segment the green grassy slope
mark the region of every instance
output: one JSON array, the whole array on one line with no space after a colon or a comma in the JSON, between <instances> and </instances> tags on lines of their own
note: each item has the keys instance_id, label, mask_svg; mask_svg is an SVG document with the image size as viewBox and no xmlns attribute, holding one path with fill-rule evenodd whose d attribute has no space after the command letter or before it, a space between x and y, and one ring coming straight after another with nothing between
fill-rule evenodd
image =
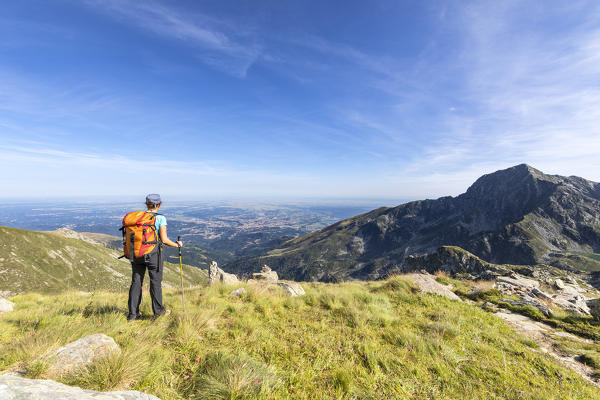
<instances>
[{"instance_id":1,"label":"green grassy slope","mask_svg":"<svg viewBox=\"0 0 600 400\"><path fill-rule=\"evenodd\" d=\"M89 291L100 290L123 291L128 287L131 277L131 269L129 261L124 259L117 259L119 252L99 245L46 232L37 232L4 227L0 227L0 292L21 293L29 291L54 292L71 289ZM164 286L180 286L179 265L165 263ZM194 285L206 281L206 272L193 267L184 266L185 284Z\"/></svg>"},{"instance_id":2,"label":"green grassy slope","mask_svg":"<svg viewBox=\"0 0 600 400\"><path fill-rule=\"evenodd\" d=\"M63 382L101 390L132 388L154 394L163 399L564 399L600 399L598 388L558 364L552 357L537 350L535 344L509 329L499 318L476 307L432 295L417 295L411 284L399 277L377 282L350 282L336 285L317 283L304 284L307 294L299 298L288 298L276 287L266 291L249 286L241 299L227 295L235 286L196 287L186 292L186 315L182 315L177 290L166 290L165 302L174 312L169 316L126 323L126 293L96 293L88 296L74 292L49 296L30 294L15 297L16 311L0 316L0 371L28 368L30 377L47 377L44 365L32 361L40 354L88 334L104 333L114 338L122 348L122 354L97 362L88 370L78 375L60 378ZM143 313L150 314L149 305L143 304Z\"/></svg>"}]
</instances>

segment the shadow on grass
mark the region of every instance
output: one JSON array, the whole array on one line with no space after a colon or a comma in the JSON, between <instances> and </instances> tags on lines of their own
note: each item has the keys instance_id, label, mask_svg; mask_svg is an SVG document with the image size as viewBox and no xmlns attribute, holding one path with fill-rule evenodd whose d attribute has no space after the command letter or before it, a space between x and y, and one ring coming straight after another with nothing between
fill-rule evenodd
<instances>
[{"instance_id":1,"label":"shadow on grass","mask_svg":"<svg viewBox=\"0 0 600 400\"><path fill-rule=\"evenodd\" d=\"M88 304L83 310L82 315L87 318L87 317L103 315L110 314L125 314L128 312L124 309L113 305L98 305Z\"/></svg>"}]
</instances>

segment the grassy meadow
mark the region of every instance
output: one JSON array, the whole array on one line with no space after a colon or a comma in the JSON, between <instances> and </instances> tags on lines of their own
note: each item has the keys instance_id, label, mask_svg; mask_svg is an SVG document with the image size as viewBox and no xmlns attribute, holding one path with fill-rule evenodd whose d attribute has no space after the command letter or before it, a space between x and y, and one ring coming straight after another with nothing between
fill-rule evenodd
<instances>
[{"instance_id":1,"label":"grassy meadow","mask_svg":"<svg viewBox=\"0 0 600 400\"><path fill-rule=\"evenodd\" d=\"M600 399L598 389L538 350L533 342L513 332L497 317L476 307L432 295L418 295L411 283L396 276L386 281L333 284L304 283L307 295L296 298L287 297L278 287L265 288L246 286L248 292L239 298L228 296L233 289L246 285L199 287L186 291L186 314L182 313L180 293L175 290L166 290L166 303L174 313L157 319L152 318L146 289L142 311L147 317L131 323L126 322L126 293L97 292L89 294L74 292L52 295L31 293L14 297L15 312L0 315L0 371L26 370L29 377L55 379L71 385L105 391L131 388L153 394L163 399L555 399ZM76 375L59 377L47 376L47 366L35 359L50 350L92 333L103 333L113 337L123 350L121 355L103 359Z\"/></svg>"}]
</instances>

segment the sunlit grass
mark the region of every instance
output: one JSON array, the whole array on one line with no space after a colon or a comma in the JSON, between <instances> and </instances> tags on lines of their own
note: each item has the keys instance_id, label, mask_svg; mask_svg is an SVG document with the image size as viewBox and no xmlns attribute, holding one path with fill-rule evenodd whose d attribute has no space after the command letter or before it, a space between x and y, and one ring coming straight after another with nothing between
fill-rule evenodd
<instances>
[{"instance_id":1,"label":"sunlit grass","mask_svg":"<svg viewBox=\"0 0 600 400\"><path fill-rule=\"evenodd\" d=\"M600 399L596 388L571 371L560 366L549 356L536 352L534 344L512 331L497 317L476 307L436 296L417 294L414 285L399 276L385 281L332 284L305 283L306 296L292 299L276 286L266 289L244 285L195 288L186 291L186 315L182 311L180 293L175 290L165 290L166 303L174 312L154 320L147 300L141 307L145 317L132 323L126 323L127 294L99 292L89 295L71 292L53 296L30 294L15 297L16 312L0 315L0 370L16 369L27 370L30 377L49 378L46 365L36 360L39 355L89 334L103 333L114 338L122 349L122 353L98 361L85 371L58 379L66 383L96 390L134 389L154 394L163 399L489 399ZM245 286L248 292L239 298L229 296L231 290ZM596 363L593 353L587 350L589 364Z\"/></svg>"}]
</instances>

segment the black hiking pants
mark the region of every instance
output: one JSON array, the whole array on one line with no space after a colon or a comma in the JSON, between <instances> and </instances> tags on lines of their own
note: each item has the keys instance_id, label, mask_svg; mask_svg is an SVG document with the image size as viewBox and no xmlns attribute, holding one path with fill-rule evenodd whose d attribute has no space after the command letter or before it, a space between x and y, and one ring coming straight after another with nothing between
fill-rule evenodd
<instances>
[{"instance_id":1,"label":"black hiking pants","mask_svg":"<svg viewBox=\"0 0 600 400\"><path fill-rule=\"evenodd\" d=\"M163 276L163 262L162 251L158 251L150 255L144 260L132 262L132 279L129 294L128 306L129 310L129 318L135 318L139 313L139 308L142 297L142 286L146 269L147 269L150 280L150 293L153 313L157 316L163 314L166 310L162 303L162 289L161 285Z\"/></svg>"}]
</instances>

